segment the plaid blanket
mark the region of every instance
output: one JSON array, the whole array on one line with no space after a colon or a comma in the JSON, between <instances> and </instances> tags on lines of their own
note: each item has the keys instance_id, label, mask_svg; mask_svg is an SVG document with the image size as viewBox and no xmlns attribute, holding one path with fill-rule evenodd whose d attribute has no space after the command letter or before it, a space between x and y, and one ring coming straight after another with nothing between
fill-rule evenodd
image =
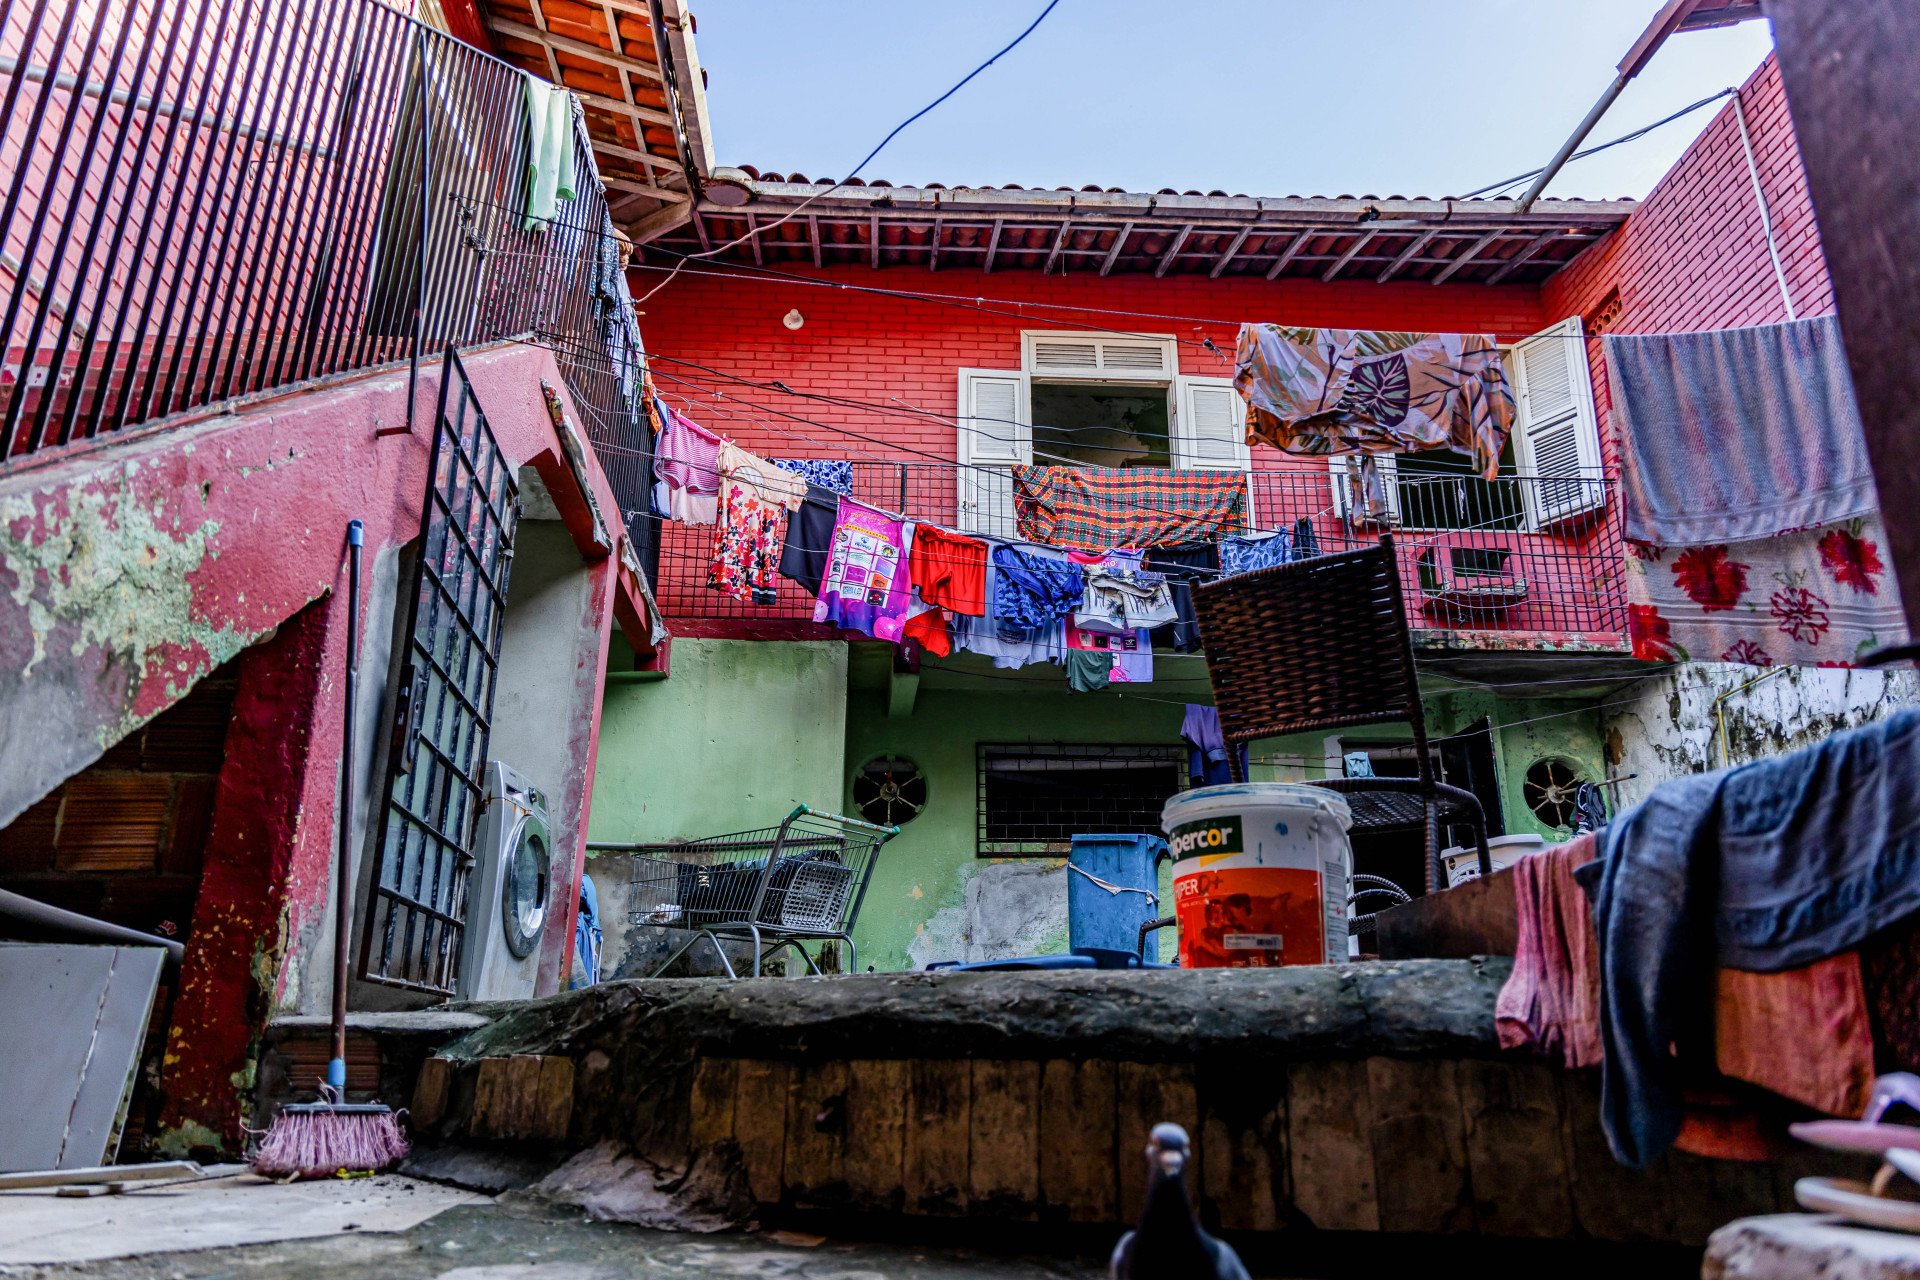
<instances>
[{"instance_id":1,"label":"plaid blanket","mask_svg":"<svg viewBox=\"0 0 1920 1280\"><path fill-rule=\"evenodd\" d=\"M1016 466L1012 470L1019 533L1027 541L1099 553L1119 547L1148 547L1191 541L1209 541L1246 528L1246 477L1237 472L1098 467Z\"/></svg>"}]
</instances>

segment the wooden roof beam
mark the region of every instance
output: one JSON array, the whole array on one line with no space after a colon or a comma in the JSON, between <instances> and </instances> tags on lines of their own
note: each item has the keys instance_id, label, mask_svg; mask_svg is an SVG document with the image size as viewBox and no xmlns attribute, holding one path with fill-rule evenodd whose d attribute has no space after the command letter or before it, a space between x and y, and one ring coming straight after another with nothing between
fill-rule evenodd
<instances>
[{"instance_id":1,"label":"wooden roof beam","mask_svg":"<svg viewBox=\"0 0 1920 1280\"><path fill-rule=\"evenodd\" d=\"M1061 255L1071 230L1071 219L1061 223L1043 268L1043 275L1050 275Z\"/></svg>"},{"instance_id":2,"label":"wooden roof beam","mask_svg":"<svg viewBox=\"0 0 1920 1280\"><path fill-rule=\"evenodd\" d=\"M1270 267L1265 278L1269 281L1276 279L1306 244L1311 237L1319 233L1318 228L1309 228L1300 232Z\"/></svg>"},{"instance_id":3,"label":"wooden roof beam","mask_svg":"<svg viewBox=\"0 0 1920 1280\"><path fill-rule=\"evenodd\" d=\"M1561 232L1557 229L1542 234L1530 242L1519 252L1504 261L1498 268L1484 283L1490 285L1498 283L1513 271L1531 259L1551 243L1560 238Z\"/></svg>"},{"instance_id":4,"label":"wooden roof beam","mask_svg":"<svg viewBox=\"0 0 1920 1280\"><path fill-rule=\"evenodd\" d=\"M672 118L668 113L587 91L569 87L569 91L573 93L585 103L612 112L629 116L633 119L670 128L673 124Z\"/></svg>"},{"instance_id":5,"label":"wooden roof beam","mask_svg":"<svg viewBox=\"0 0 1920 1280\"><path fill-rule=\"evenodd\" d=\"M937 260L943 232L942 220L937 214L933 220L932 233L929 250L929 260L928 264L930 272L937 270Z\"/></svg>"},{"instance_id":6,"label":"wooden roof beam","mask_svg":"<svg viewBox=\"0 0 1920 1280\"><path fill-rule=\"evenodd\" d=\"M1002 220L996 218L993 223L990 239L985 254L983 266L983 274L991 272L1002 232L1003 226Z\"/></svg>"},{"instance_id":7,"label":"wooden roof beam","mask_svg":"<svg viewBox=\"0 0 1920 1280\"><path fill-rule=\"evenodd\" d=\"M823 248L821 236L821 230L817 216L809 214L807 220L813 265L817 268L823 267Z\"/></svg>"},{"instance_id":8,"label":"wooden roof beam","mask_svg":"<svg viewBox=\"0 0 1920 1280\"><path fill-rule=\"evenodd\" d=\"M1504 233L1497 229L1488 232L1470 245L1467 250L1448 261L1446 266L1431 279L1430 283L1437 285L1443 283L1454 274L1469 263L1483 250Z\"/></svg>"},{"instance_id":9,"label":"wooden roof beam","mask_svg":"<svg viewBox=\"0 0 1920 1280\"><path fill-rule=\"evenodd\" d=\"M1194 229L1191 223L1182 227L1157 263L1154 272L1155 278L1163 277L1176 259Z\"/></svg>"},{"instance_id":10,"label":"wooden roof beam","mask_svg":"<svg viewBox=\"0 0 1920 1280\"><path fill-rule=\"evenodd\" d=\"M1108 276L1115 265L1134 229L1134 222L1128 221L1121 226L1110 249L1103 260L1099 273L1103 277Z\"/></svg>"},{"instance_id":11,"label":"wooden roof beam","mask_svg":"<svg viewBox=\"0 0 1920 1280\"><path fill-rule=\"evenodd\" d=\"M1376 278L1376 282L1384 283L1420 254L1423 249L1439 234L1439 228L1424 231L1386 266Z\"/></svg>"},{"instance_id":12,"label":"wooden roof beam","mask_svg":"<svg viewBox=\"0 0 1920 1280\"><path fill-rule=\"evenodd\" d=\"M538 31L530 34L532 40L541 46L546 56L551 73L552 83L564 85L564 81L552 41L541 0L528 0Z\"/></svg>"},{"instance_id":13,"label":"wooden roof beam","mask_svg":"<svg viewBox=\"0 0 1920 1280\"><path fill-rule=\"evenodd\" d=\"M1330 265L1322 277L1323 282L1330 282L1380 233L1370 230L1356 237L1354 243Z\"/></svg>"},{"instance_id":14,"label":"wooden roof beam","mask_svg":"<svg viewBox=\"0 0 1920 1280\"><path fill-rule=\"evenodd\" d=\"M1256 229L1251 225L1239 231L1210 271L1209 278L1216 279L1220 277Z\"/></svg>"},{"instance_id":15,"label":"wooden roof beam","mask_svg":"<svg viewBox=\"0 0 1920 1280\"><path fill-rule=\"evenodd\" d=\"M881 264L881 228L879 216L877 212L870 216L869 223L870 251L870 266L876 270Z\"/></svg>"},{"instance_id":16,"label":"wooden roof beam","mask_svg":"<svg viewBox=\"0 0 1920 1280\"><path fill-rule=\"evenodd\" d=\"M759 225L756 213L751 210L746 210L747 232L745 237L751 248L754 260L756 266L764 266L764 256L759 234Z\"/></svg>"}]
</instances>

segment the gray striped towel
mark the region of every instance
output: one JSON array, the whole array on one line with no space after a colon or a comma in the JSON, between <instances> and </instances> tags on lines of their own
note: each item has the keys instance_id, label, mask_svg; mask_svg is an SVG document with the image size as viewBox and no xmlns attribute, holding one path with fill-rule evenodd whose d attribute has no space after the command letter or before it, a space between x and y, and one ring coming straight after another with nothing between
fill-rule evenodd
<instances>
[{"instance_id":1,"label":"gray striped towel","mask_svg":"<svg viewBox=\"0 0 1920 1280\"><path fill-rule=\"evenodd\" d=\"M1622 488L1627 538L1662 546L1678 547L1752 540L1865 515L1878 509L1874 484L1837 319L1829 316L1775 325L1689 333L1605 337L1616 436L1622 443Z\"/></svg>"}]
</instances>

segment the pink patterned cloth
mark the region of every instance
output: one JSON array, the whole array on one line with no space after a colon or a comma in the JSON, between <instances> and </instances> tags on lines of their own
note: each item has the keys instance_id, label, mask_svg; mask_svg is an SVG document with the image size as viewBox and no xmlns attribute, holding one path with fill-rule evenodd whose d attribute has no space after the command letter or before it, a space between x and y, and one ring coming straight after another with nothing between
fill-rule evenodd
<instances>
[{"instance_id":1,"label":"pink patterned cloth","mask_svg":"<svg viewBox=\"0 0 1920 1280\"><path fill-rule=\"evenodd\" d=\"M1556 1057L1568 1068L1597 1067L1604 1057L1600 1028L1601 988L1596 939L1587 897L1572 877L1575 868L1593 860L1597 853L1596 836L1587 832L1567 843L1517 861L1511 872L1516 901L1518 933L1514 970L1497 997L1495 1015L1498 1039L1503 1050L1532 1046L1541 1056Z\"/></svg>"},{"instance_id":2,"label":"pink patterned cloth","mask_svg":"<svg viewBox=\"0 0 1920 1280\"><path fill-rule=\"evenodd\" d=\"M669 518L686 523L711 524L716 521L720 482L718 458L721 442L717 436L678 412L669 411L669 418L656 444L656 474L666 487L666 508Z\"/></svg>"}]
</instances>

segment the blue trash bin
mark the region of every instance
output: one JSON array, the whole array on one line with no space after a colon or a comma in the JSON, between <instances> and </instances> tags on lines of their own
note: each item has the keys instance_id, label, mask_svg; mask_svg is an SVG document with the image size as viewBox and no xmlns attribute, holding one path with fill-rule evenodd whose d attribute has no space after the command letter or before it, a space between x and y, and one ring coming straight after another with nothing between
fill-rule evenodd
<instances>
[{"instance_id":1,"label":"blue trash bin","mask_svg":"<svg viewBox=\"0 0 1920 1280\"><path fill-rule=\"evenodd\" d=\"M1158 863L1169 852L1165 840L1155 835L1115 834L1083 834L1072 837L1068 876L1069 950L1099 949L1137 954L1141 926L1163 915L1157 899Z\"/></svg>"}]
</instances>

